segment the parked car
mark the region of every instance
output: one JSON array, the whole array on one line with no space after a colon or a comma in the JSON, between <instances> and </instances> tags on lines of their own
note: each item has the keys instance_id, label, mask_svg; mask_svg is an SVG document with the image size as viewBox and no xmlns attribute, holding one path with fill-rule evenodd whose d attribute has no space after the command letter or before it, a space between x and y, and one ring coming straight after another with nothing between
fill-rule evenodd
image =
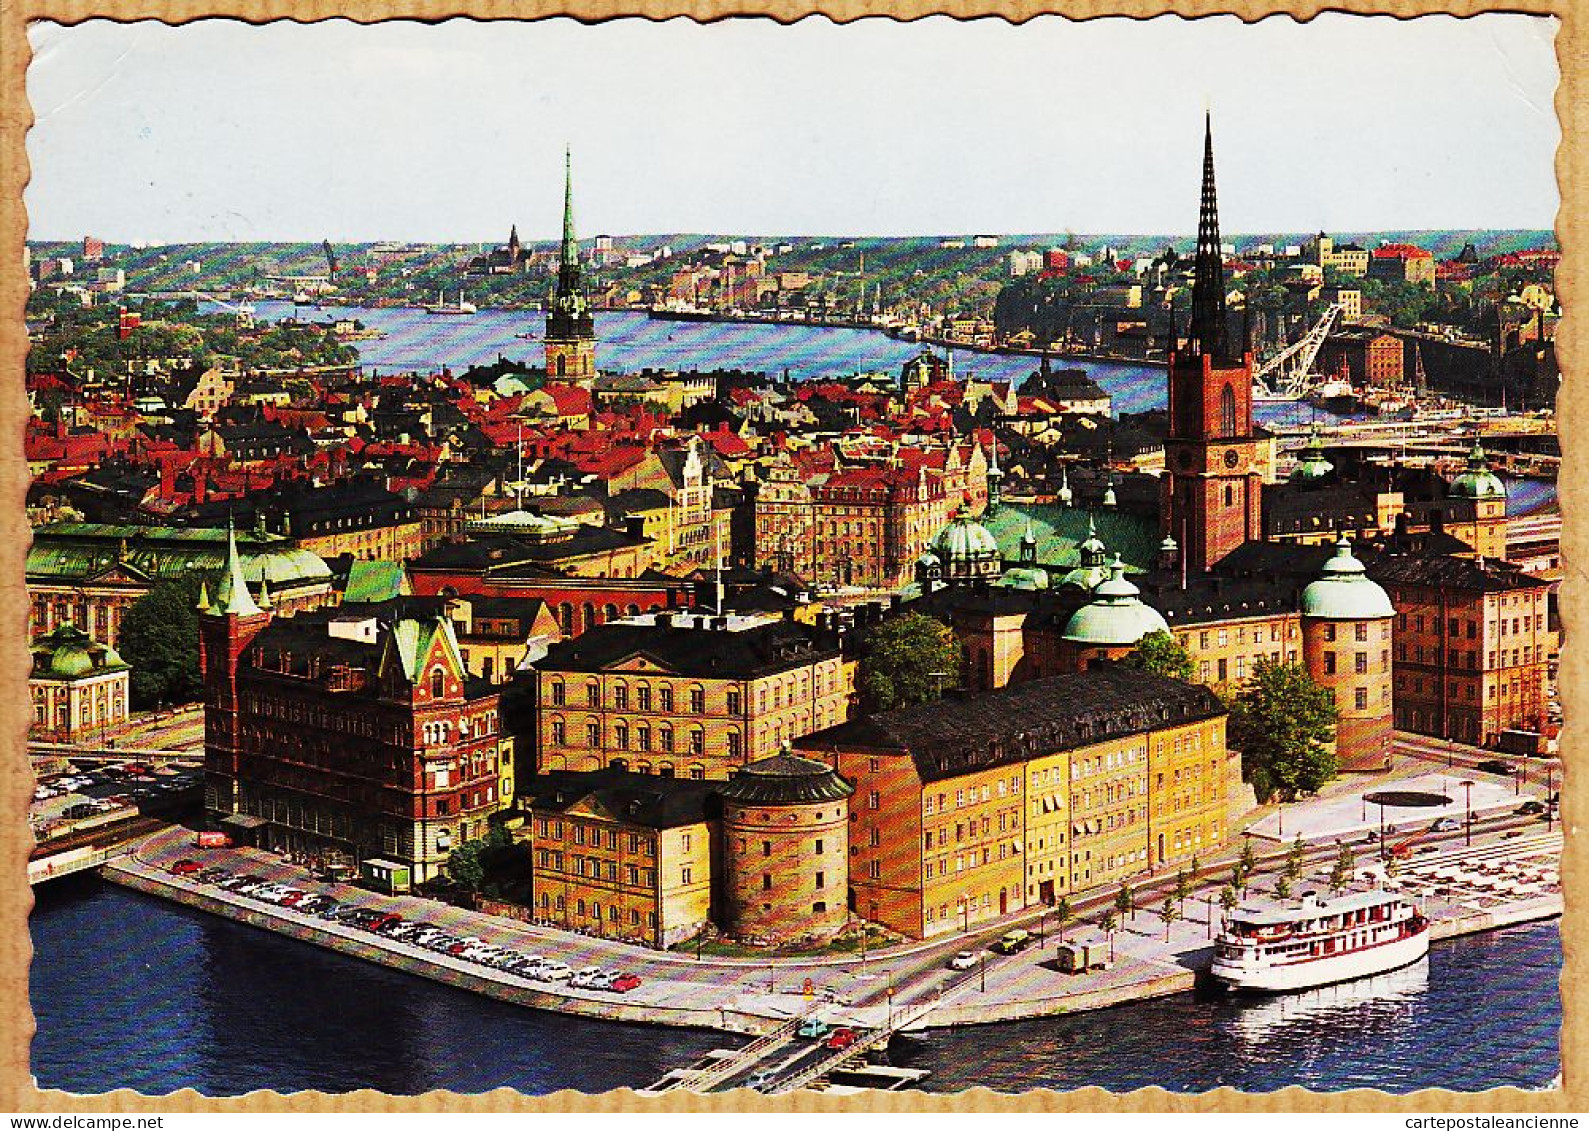
<instances>
[{"instance_id":1,"label":"parked car","mask_svg":"<svg viewBox=\"0 0 1589 1131\"><path fill-rule=\"evenodd\" d=\"M1529 800L1520 806L1515 812L1520 815L1533 815L1545 812L1545 805L1537 800Z\"/></svg>"},{"instance_id":2,"label":"parked car","mask_svg":"<svg viewBox=\"0 0 1589 1131\"><path fill-rule=\"evenodd\" d=\"M1454 831L1461 827L1460 823L1456 818L1447 816L1439 818L1431 824L1430 830L1435 832Z\"/></svg>"},{"instance_id":3,"label":"parked car","mask_svg":"<svg viewBox=\"0 0 1589 1131\"><path fill-rule=\"evenodd\" d=\"M570 980L574 972L567 964L560 961L551 961L542 964L536 968L535 977L540 980L553 982Z\"/></svg>"},{"instance_id":4,"label":"parked car","mask_svg":"<svg viewBox=\"0 0 1589 1131\"><path fill-rule=\"evenodd\" d=\"M594 982L603 974L601 968L593 966L582 969L571 976L569 983L572 988L595 988Z\"/></svg>"},{"instance_id":5,"label":"parked car","mask_svg":"<svg viewBox=\"0 0 1589 1131\"><path fill-rule=\"evenodd\" d=\"M977 961L974 953L970 951L960 951L949 960L949 968L956 970L968 970L974 967Z\"/></svg>"},{"instance_id":6,"label":"parked car","mask_svg":"<svg viewBox=\"0 0 1589 1131\"><path fill-rule=\"evenodd\" d=\"M189 859L181 859L172 864L169 870L173 875L180 876L196 875L201 869L201 865L196 861Z\"/></svg>"},{"instance_id":7,"label":"parked car","mask_svg":"<svg viewBox=\"0 0 1589 1131\"><path fill-rule=\"evenodd\" d=\"M1474 768L1482 772L1506 776L1511 776L1514 772L1513 767L1507 762L1497 759L1492 759L1478 762Z\"/></svg>"},{"instance_id":8,"label":"parked car","mask_svg":"<svg viewBox=\"0 0 1589 1131\"><path fill-rule=\"evenodd\" d=\"M823 1039L831 1033L832 1027L827 1023L817 1018L811 1018L804 1022L798 1029L798 1035L803 1038L814 1039Z\"/></svg>"},{"instance_id":9,"label":"parked car","mask_svg":"<svg viewBox=\"0 0 1589 1131\"><path fill-rule=\"evenodd\" d=\"M1419 847L1416 851L1420 854L1428 854L1438 852L1440 848L1436 845L1430 844L1426 844Z\"/></svg>"},{"instance_id":10,"label":"parked car","mask_svg":"<svg viewBox=\"0 0 1589 1131\"><path fill-rule=\"evenodd\" d=\"M859 1039L854 1030L847 1027L840 1027L829 1035L824 1043L827 1048L837 1050L848 1048Z\"/></svg>"},{"instance_id":11,"label":"parked car","mask_svg":"<svg viewBox=\"0 0 1589 1131\"><path fill-rule=\"evenodd\" d=\"M366 929L375 932L384 931L402 922L404 917L395 913L387 912L376 912L375 917L367 922Z\"/></svg>"},{"instance_id":12,"label":"parked car","mask_svg":"<svg viewBox=\"0 0 1589 1131\"><path fill-rule=\"evenodd\" d=\"M618 975L612 983L611 989L617 992L626 993L642 984L642 978L632 973L625 972Z\"/></svg>"}]
</instances>

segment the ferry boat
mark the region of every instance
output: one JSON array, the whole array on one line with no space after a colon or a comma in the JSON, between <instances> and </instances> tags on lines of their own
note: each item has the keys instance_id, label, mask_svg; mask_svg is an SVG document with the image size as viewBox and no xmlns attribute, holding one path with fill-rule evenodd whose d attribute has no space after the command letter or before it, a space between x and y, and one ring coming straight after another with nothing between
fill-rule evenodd
<instances>
[{"instance_id":1,"label":"ferry boat","mask_svg":"<svg viewBox=\"0 0 1589 1131\"><path fill-rule=\"evenodd\" d=\"M444 292L439 292L437 302L432 304L423 304L422 309L429 313L445 315L472 315L477 313L477 307L473 304L466 301L463 292L460 290L458 303L450 304L445 301Z\"/></svg>"},{"instance_id":2,"label":"ferry boat","mask_svg":"<svg viewBox=\"0 0 1589 1131\"><path fill-rule=\"evenodd\" d=\"M1217 981L1233 989L1260 992L1292 992L1396 970L1426 957L1429 945L1429 922L1404 895L1390 889L1349 893L1324 899L1309 891L1298 902L1247 904L1230 913L1217 940L1210 972Z\"/></svg>"}]
</instances>

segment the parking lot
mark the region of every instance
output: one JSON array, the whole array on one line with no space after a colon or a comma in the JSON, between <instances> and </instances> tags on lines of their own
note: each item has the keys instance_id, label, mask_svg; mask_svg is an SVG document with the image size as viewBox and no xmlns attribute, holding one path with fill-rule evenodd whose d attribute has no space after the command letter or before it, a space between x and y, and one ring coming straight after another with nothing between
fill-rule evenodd
<instances>
[{"instance_id":1,"label":"parking lot","mask_svg":"<svg viewBox=\"0 0 1589 1131\"><path fill-rule=\"evenodd\" d=\"M29 820L36 840L43 842L72 833L82 821L170 809L190 797L195 799L203 784L203 768L199 762L171 762L158 765L130 758L123 762L103 763L84 761L70 762L69 772L41 775L30 799Z\"/></svg>"}]
</instances>

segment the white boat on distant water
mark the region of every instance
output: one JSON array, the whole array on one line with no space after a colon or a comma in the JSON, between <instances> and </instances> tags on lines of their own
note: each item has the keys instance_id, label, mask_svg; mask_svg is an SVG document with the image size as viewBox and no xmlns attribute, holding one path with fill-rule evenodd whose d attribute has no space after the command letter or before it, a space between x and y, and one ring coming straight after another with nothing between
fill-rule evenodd
<instances>
[{"instance_id":1,"label":"white boat on distant water","mask_svg":"<svg viewBox=\"0 0 1589 1131\"><path fill-rule=\"evenodd\" d=\"M465 300L463 291L460 289L458 302L454 304L447 303L443 292L438 292L438 299L436 303L423 305L422 309L430 313L446 315L472 315L477 313L477 307Z\"/></svg>"},{"instance_id":2,"label":"white boat on distant water","mask_svg":"<svg viewBox=\"0 0 1589 1131\"><path fill-rule=\"evenodd\" d=\"M1310 892L1297 901L1268 901L1240 906L1229 915L1217 940L1210 972L1217 981L1233 989L1263 992L1292 992L1387 972L1415 963L1429 952L1429 922L1405 896L1393 890L1348 893L1323 899Z\"/></svg>"}]
</instances>

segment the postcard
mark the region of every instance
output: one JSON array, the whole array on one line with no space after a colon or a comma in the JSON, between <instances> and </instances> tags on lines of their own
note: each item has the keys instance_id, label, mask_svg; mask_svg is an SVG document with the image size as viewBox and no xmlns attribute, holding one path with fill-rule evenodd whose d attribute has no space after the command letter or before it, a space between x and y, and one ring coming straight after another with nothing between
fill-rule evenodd
<instances>
[{"instance_id":1,"label":"postcard","mask_svg":"<svg viewBox=\"0 0 1589 1131\"><path fill-rule=\"evenodd\" d=\"M1555 18L1495 12L1472 16L966 20L277 22L36 21L28 26L25 417L29 690L32 1081L49 1096L484 1093L819 1099L1054 1091L1506 1093L1515 1104L1562 1094L1562 551Z\"/></svg>"}]
</instances>

